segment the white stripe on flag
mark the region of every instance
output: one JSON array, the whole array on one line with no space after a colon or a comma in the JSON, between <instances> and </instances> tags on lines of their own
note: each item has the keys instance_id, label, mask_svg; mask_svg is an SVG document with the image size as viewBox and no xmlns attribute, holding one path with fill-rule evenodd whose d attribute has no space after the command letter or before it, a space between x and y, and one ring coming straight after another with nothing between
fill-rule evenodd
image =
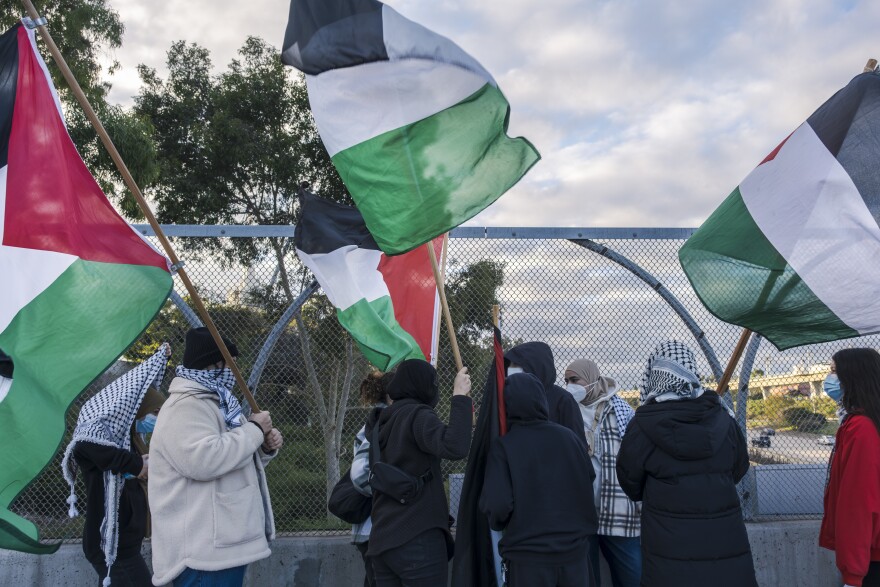
<instances>
[{"instance_id":1,"label":"white stripe on flag","mask_svg":"<svg viewBox=\"0 0 880 587\"><path fill-rule=\"evenodd\" d=\"M359 248L355 245L349 245L328 253L309 254L297 249L297 253L301 260L314 274L331 303L342 312L364 298L369 302L390 295L382 274L377 270L381 256L381 251Z\"/></svg>"},{"instance_id":2,"label":"white stripe on flag","mask_svg":"<svg viewBox=\"0 0 880 587\"><path fill-rule=\"evenodd\" d=\"M388 132L427 118L460 102L475 93L487 83L486 79L460 67L426 60L410 59L396 62L383 61L328 71L316 76L306 76L310 105L323 142L331 157L344 150Z\"/></svg>"},{"instance_id":3,"label":"white stripe on flag","mask_svg":"<svg viewBox=\"0 0 880 587\"><path fill-rule=\"evenodd\" d=\"M442 36L419 24L407 19L387 5L383 5L382 11L384 44L390 61L412 58L430 59L459 66L476 73L484 78L484 82L497 85L491 75L481 64L448 38Z\"/></svg>"},{"instance_id":4,"label":"white stripe on flag","mask_svg":"<svg viewBox=\"0 0 880 587\"><path fill-rule=\"evenodd\" d=\"M876 331L880 320L880 263L880 229L847 172L827 149L809 125L805 122L787 140L774 159L757 167L739 186L743 200L756 223L768 239L819 299L844 323L862 333Z\"/></svg>"},{"instance_id":5,"label":"white stripe on flag","mask_svg":"<svg viewBox=\"0 0 880 587\"><path fill-rule=\"evenodd\" d=\"M63 253L0 245L0 275L6 276L3 285L0 289L0 332L4 331L19 311L32 301L47 288L72 264L78 259L76 256ZM22 279L12 278L8 276L22 276Z\"/></svg>"},{"instance_id":6,"label":"white stripe on flag","mask_svg":"<svg viewBox=\"0 0 880 587\"><path fill-rule=\"evenodd\" d=\"M8 165L1 167L0 170L0 245L2 245L4 232L5 220L5 198L7 179Z\"/></svg>"}]
</instances>

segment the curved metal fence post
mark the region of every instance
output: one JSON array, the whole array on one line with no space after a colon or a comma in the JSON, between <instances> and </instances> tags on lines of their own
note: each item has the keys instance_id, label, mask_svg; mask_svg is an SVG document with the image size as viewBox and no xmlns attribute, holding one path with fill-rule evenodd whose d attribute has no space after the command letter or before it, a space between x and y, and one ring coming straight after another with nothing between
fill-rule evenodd
<instances>
[{"instance_id":1,"label":"curved metal fence post","mask_svg":"<svg viewBox=\"0 0 880 587\"><path fill-rule=\"evenodd\" d=\"M176 291L172 289L169 297L181 312L191 327L195 328L203 326L203 324L196 313Z\"/></svg>"},{"instance_id":2,"label":"curved metal fence post","mask_svg":"<svg viewBox=\"0 0 880 587\"><path fill-rule=\"evenodd\" d=\"M754 332L744 355L739 380L736 407L736 421L747 444L749 441L747 430L747 410L750 378L752 370L762 339L760 335ZM746 475L739 483L737 489L739 494L743 512L743 516L746 521L754 519L758 512L758 497L755 469L751 466Z\"/></svg>"},{"instance_id":3,"label":"curved metal fence post","mask_svg":"<svg viewBox=\"0 0 880 587\"><path fill-rule=\"evenodd\" d=\"M683 305L662 283L646 270L633 261L610 248L588 239L568 239L572 242L604 257L626 269L644 282L658 293L681 319L693 335L704 354L716 379L720 379L724 372L713 348L706 338L705 332L701 329ZM730 395L728 392L722 400L730 404Z\"/></svg>"},{"instance_id":4,"label":"curved metal fence post","mask_svg":"<svg viewBox=\"0 0 880 587\"><path fill-rule=\"evenodd\" d=\"M298 312L304 304L320 287L317 280L312 280L301 293L284 312L275 324L264 342L259 352L248 379L248 385L254 394L256 394L256 389L271 352L286 327Z\"/></svg>"}]
</instances>

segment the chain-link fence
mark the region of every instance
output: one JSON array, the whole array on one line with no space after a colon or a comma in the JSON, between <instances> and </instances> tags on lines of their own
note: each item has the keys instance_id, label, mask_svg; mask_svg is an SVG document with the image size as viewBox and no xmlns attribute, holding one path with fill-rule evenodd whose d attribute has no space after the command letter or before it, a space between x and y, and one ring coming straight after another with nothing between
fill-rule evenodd
<instances>
[{"instance_id":1,"label":"chain-link fence","mask_svg":"<svg viewBox=\"0 0 880 587\"><path fill-rule=\"evenodd\" d=\"M554 351L559 384L566 365L576 358L591 358L605 375L615 378L624 398L635 406L646 357L661 342L673 338L688 344L697 355L704 380L710 388L733 351L741 329L718 321L701 306L678 263L677 253L690 229L490 229L462 228L453 233L448 249L447 290L464 363L470 367L474 381L474 398L478 406L491 354L491 305L501 306L501 329L507 345L532 340L545 340ZM236 342L241 354L239 361L262 409L269 410L285 438L285 448L267 470L278 532L317 535L344 532L349 528L326 512L327 491L351 462L353 438L368 412L358 399L358 384L371 368L337 322L333 309L319 290L312 294L311 279L292 252L291 227L179 227L171 233L188 270L222 332ZM732 404L746 430L753 466L741 489L746 517L819 515L827 463L837 427L836 404L821 392L830 357L838 349L853 346L878 346L875 336L778 352L768 343L753 342L730 386ZM82 521L67 519L67 487L60 474L60 456L13 504L14 511L38 523L46 539L78 539ZM184 334L196 318L187 305L185 291L178 280L175 295L124 358L132 362L148 356L166 339L173 345L172 367L182 359ZM438 367L442 399L437 411L446 418L455 370L446 336L441 336ZM126 367L119 362L76 402L67 416L69 433L83 402ZM453 513L466 463L444 462ZM170 368L165 383L166 389L174 370Z\"/></svg>"}]
</instances>

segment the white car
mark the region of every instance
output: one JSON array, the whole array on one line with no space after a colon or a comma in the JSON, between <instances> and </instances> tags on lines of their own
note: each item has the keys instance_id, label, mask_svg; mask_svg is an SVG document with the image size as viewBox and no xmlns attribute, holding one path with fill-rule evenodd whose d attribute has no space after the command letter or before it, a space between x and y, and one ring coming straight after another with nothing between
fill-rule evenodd
<instances>
[{"instance_id":1,"label":"white car","mask_svg":"<svg viewBox=\"0 0 880 587\"><path fill-rule=\"evenodd\" d=\"M822 435L817 438L817 443L821 445L832 446L835 444L835 437L830 435Z\"/></svg>"}]
</instances>

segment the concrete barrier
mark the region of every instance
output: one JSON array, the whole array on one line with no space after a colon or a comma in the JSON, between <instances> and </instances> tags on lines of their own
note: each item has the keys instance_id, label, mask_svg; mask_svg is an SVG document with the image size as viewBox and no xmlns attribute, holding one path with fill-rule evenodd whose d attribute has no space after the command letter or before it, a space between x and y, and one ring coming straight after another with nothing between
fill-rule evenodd
<instances>
[{"instance_id":1,"label":"concrete barrier","mask_svg":"<svg viewBox=\"0 0 880 587\"><path fill-rule=\"evenodd\" d=\"M275 541L271 558L250 565L246 579L247 587L351 587L363 585L363 570L360 556L347 537L284 537ZM791 585L802 587L840 587L833 554L817 547L819 521L747 523L760 587L777 587ZM0 550L0 587L95 587L98 577L84 559L80 544L67 544L54 555L40 556ZM148 542L144 548L145 559L150 563L150 550Z\"/></svg>"}]
</instances>

